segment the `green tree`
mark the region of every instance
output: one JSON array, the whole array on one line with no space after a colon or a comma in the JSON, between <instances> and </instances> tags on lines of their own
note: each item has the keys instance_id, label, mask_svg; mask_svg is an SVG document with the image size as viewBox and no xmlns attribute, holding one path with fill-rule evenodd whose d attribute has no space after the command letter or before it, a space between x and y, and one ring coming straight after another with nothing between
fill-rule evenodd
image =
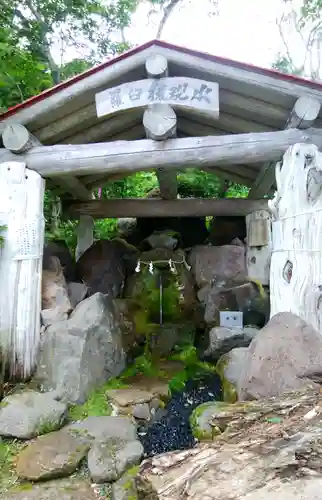
<instances>
[{"instance_id":1,"label":"green tree","mask_svg":"<svg viewBox=\"0 0 322 500\"><path fill-rule=\"evenodd\" d=\"M284 7L284 11L281 17L276 20L281 40L284 48L283 52L279 54L273 66L274 67L286 73L309 77L314 80L322 80L322 0L302 0L300 4L294 0L283 0Z\"/></svg>"},{"instance_id":2,"label":"green tree","mask_svg":"<svg viewBox=\"0 0 322 500\"><path fill-rule=\"evenodd\" d=\"M132 14L137 7L139 0L111 0L107 2L103 0L13 0L9 3L5 0L0 0L0 31L5 30L10 33L11 45L23 48L34 60L44 64L49 69L54 83L58 83L61 79L60 66L52 54L52 45L60 41L62 56L67 47L81 48L86 60L96 62L109 55L113 55L117 50L124 50L124 40L119 45L113 41L112 34L118 32L130 24Z\"/></svg>"},{"instance_id":3,"label":"green tree","mask_svg":"<svg viewBox=\"0 0 322 500\"><path fill-rule=\"evenodd\" d=\"M35 58L29 51L15 43L11 33L8 29L0 28L0 51L1 55L0 62L0 112L3 110L20 102L31 96L35 95L52 85L52 79L50 74L45 65Z\"/></svg>"}]
</instances>

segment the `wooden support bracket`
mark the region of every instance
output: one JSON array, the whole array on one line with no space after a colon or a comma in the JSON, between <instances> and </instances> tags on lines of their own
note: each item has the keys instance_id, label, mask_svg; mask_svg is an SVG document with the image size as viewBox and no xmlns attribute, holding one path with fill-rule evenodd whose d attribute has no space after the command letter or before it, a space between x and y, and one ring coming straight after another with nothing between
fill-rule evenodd
<instances>
[{"instance_id":1,"label":"wooden support bracket","mask_svg":"<svg viewBox=\"0 0 322 500\"><path fill-rule=\"evenodd\" d=\"M311 127L318 116L321 108L321 103L316 99L306 96L302 96L296 101L291 113L285 125L285 130L288 129L296 128L304 130ZM250 190L248 197L253 199L262 197L266 194L269 193L275 181L275 162L268 162L263 165L260 172Z\"/></svg>"}]
</instances>

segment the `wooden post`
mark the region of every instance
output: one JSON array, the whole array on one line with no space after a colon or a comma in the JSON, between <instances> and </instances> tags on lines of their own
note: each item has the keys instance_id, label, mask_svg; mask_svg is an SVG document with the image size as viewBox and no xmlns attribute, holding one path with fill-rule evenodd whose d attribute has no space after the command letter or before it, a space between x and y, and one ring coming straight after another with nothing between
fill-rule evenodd
<instances>
[{"instance_id":1,"label":"wooden post","mask_svg":"<svg viewBox=\"0 0 322 500\"><path fill-rule=\"evenodd\" d=\"M147 138L157 141L163 141L167 139L176 137L177 129L177 117L175 111L169 104L161 103L156 103L149 106L144 113L143 119L143 123ZM167 171L159 167L156 171L159 184L161 197L165 199L173 199L177 198L177 175L176 171ZM147 58L145 66L148 77L158 79L168 76L168 63L166 58L160 55L156 54Z\"/></svg>"},{"instance_id":2,"label":"wooden post","mask_svg":"<svg viewBox=\"0 0 322 500\"><path fill-rule=\"evenodd\" d=\"M246 257L247 274L251 279L258 280L263 285L269 285L270 268L272 245L271 222L271 213L267 210L259 210L246 215L247 244Z\"/></svg>"},{"instance_id":3,"label":"wooden post","mask_svg":"<svg viewBox=\"0 0 322 500\"><path fill-rule=\"evenodd\" d=\"M322 260L321 256L322 242L322 155L314 145L297 144L288 149L283 158L283 162L276 167L277 192L274 199L268 203L273 215L272 232L273 242L270 277L271 317L281 311L290 311L298 315L312 325L322 334Z\"/></svg>"},{"instance_id":4,"label":"wooden post","mask_svg":"<svg viewBox=\"0 0 322 500\"><path fill-rule=\"evenodd\" d=\"M42 268L42 257L44 241L44 223L43 210L45 182L39 174L34 171L28 170L24 162L10 162L0 164L0 225L4 225L8 228L2 233L4 240L1 250L0 265L0 280L2 293L0 295L0 345L9 367L10 375L25 379L31 375L35 366L40 337L41 286Z\"/></svg>"},{"instance_id":5,"label":"wooden post","mask_svg":"<svg viewBox=\"0 0 322 500\"><path fill-rule=\"evenodd\" d=\"M94 240L93 236L94 222L92 217L88 215L81 215L79 221L77 229L77 243L75 255L76 262L84 252L92 245Z\"/></svg>"}]
</instances>

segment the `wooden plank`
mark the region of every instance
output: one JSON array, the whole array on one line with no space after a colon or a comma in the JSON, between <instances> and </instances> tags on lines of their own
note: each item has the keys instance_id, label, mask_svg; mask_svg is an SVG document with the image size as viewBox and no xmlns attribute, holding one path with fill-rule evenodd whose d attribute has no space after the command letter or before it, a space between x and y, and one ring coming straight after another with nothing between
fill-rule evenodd
<instances>
[{"instance_id":1,"label":"wooden plank","mask_svg":"<svg viewBox=\"0 0 322 500\"><path fill-rule=\"evenodd\" d=\"M39 140L32 134L28 131L26 127L20 124L11 123L6 127L2 135L3 145L9 150L15 154L17 159L20 159L19 153L26 153L36 147L40 147L42 146ZM54 182L65 189L68 192L81 199L86 201L92 199L91 192L75 177L66 175L61 177Z\"/></svg>"},{"instance_id":2,"label":"wooden plank","mask_svg":"<svg viewBox=\"0 0 322 500\"><path fill-rule=\"evenodd\" d=\"M219 88L217 83L185 77L167 77L159 79L147 79L134 82L128 82L111 89L95 94L97 117L107 116L125 110L144 108L151 104L160 103L170 104L175 109L184 109L195 110L200 113L214 117L219 117Z\"/></svg>"},{"instance_id":3,"label":"wooden plank","mask_svg":"<svg viewBox=\"0 0 322 500\"><path fill-rule=\"evenodd\" d=\"M77 218L81 215L90 215L94 218L106 218L143 217L175 217L208 216L246 215L257 210L267 209L268 199L256 200L250 200L245 198L209 199L195 199L191 198L170 200L166 200L155 198L145 198L143 199L123 199L93 200L89 202L69 202L64 207L70 218Z\"/></svg>"},{"instance_id":4,"label":"wooden plank","mask_svg":"<svg viewBox=\"0 0 322 500\"><path fill-rule=\"evenodd\" d=\"M194 167L214 167L218 165L224 165L232 169L234 164L256 164L268 160L277 161L289 146L300 142L305 143L312 143L322 148L322 130L312 128L307 130L291 129L283 131L254 134L239 134L216 137L196 137L171 139L161 143L147 139L136 141L117 141L113 143L102 143L83 145L62 145L37 147L19 156L21 160L26 162L29 168L38 172L44 177L56 178L62 175L83 175L104 173L108 176L115 173L143 171L159 168L176 169ZM4 149L0 150L0 162L17 159L17 156Z\"/></svg>"},{"instance_id":5,"label":"wooden plank","mask_svg":"<svg viewBox=\"0 0 322 500\"><path fill-rule=\"evenodd\" d=\"M312 126L319 114L321 106L321 103L317 100L307 96L303 96L296 101L289 118L285 125L285 129L298 128L304 130ZM271 188L275 182L275 162L269 162L264 164L249 193L249 198L255 198L264 196Z\"/></svg>"}]
</instances>

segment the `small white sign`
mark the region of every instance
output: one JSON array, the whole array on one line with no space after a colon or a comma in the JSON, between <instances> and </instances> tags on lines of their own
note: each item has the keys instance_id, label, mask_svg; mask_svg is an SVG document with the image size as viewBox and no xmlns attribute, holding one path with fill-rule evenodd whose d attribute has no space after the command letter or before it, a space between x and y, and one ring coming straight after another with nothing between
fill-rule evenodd
<instances>
[{"instance_id":1,"label":"small white sign","mask_svg":"<svg viewBox=\"0 0 322 500\"><path fill-rule=\"evenodd\" d=\"M159 79L148 79L125 83L116 87L102 91L95 95L97 116L100 117L113 114L120 111L138 108L142 107L145 108L149 105L157 103L164 103L169 104L174 108L180 108L193 109L203 113L209 114L214 118L219 118L219 88L218 83L185 77L166 77Z\"/></svg>"},{"instance_id":2,"label":"small white sign","mask_svg":"<svg viewBox=\"0 0 322 500\"><path fill-rule=\"evenodd\" d=\"M220 326L230 328L243 328L243 312L237 311L220 311Z\"/></svg>"}]
</instances>

